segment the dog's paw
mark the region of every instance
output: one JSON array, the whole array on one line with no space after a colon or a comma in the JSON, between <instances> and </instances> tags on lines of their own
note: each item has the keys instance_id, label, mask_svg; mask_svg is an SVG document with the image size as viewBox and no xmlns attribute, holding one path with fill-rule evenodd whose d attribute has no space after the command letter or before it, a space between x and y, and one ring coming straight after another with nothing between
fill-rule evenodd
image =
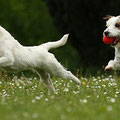
<instances>
[{"instance_id":1,"label":"dog's paw","mask_svg":"<svg viewBox=\"0 0 120 120\"><path fill-rule=\"evenodd\" d=\"M110 71L114 68L110 67L107 67L107 66L103 69L106 71Z\"/></svg>"}]
</instances>

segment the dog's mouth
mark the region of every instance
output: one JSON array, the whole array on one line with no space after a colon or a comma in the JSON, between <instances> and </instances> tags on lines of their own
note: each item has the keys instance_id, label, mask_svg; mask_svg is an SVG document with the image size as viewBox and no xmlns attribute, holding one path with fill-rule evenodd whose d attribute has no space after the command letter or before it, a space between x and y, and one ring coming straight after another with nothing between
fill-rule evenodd
<instances>
[{"instance_id":1,"label":"dog's mouth","mask_svg":"<svg viewBox=\"0 0 120 120\"><path fill-rule=\"evenodd\" d=\"M111 36L109 37L103 35L103 42L106 44L114 46L119 42L120 42L120 36L114 37Z\"/></svg>"},{"instance_id":2,"label":"dog's mouth","mask_svg":"<svg viewBox=\"0 0 120 120\"><path fill-rule=\"evenodd\" d=\"M114 39L112 43L110 44L113 46L115 46L119 41L120 43L120 37L118 35L117 37L113 37Z\"/></svg>"}]
</instances>

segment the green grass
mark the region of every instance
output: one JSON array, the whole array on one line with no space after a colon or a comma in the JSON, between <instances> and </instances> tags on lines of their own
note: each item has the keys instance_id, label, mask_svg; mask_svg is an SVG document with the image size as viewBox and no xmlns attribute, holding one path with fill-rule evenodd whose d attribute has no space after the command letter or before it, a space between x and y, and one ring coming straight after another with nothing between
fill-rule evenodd
<instances>
[{"instance_id":1,"label":"green grass","mask_svg":"<svg viewBox=\"0 0 120 120\"><path fill-rule=\"evenodd\" d=\"M58 93L58 94L55 95L50 92L44 85L44 84L39 82L38 78L34 77L30 78L26 78L25 76L21 76L20 78L14 77L15 78L9 76L0 74L0 120L116 120L120 119L120 76L115 73L114 75L107 75L99 74L95 76L88 76L84 77L80 76L80 80L82 81L82 85L81 86L75 85L72 81L60 79L52 78L55 87Z\"/></svg>"}]
</instances>

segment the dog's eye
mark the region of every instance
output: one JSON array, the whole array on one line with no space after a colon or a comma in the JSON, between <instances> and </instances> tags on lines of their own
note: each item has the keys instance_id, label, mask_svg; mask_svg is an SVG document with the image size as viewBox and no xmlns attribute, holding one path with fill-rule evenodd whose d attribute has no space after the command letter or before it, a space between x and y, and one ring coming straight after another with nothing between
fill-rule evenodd
<instances>
[{"instance_id":1,"label":"dog's eye","mask_svg":"<svg viewBox=\"0 0 120 120\"><path fill-rule=\"evenodd\" d=\"M117 24L116 22L115 27L120 27L120 24Z\"/></svg>"}]
</instances>

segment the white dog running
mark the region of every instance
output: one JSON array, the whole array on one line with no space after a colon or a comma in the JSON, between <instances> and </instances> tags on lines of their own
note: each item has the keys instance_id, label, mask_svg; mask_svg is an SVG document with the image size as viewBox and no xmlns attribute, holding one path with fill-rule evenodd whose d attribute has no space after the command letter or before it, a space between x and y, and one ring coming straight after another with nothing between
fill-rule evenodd
<instances>
[{"instance_id":1,"label":"white dog running","mask_svg":"<svg viewBox=\"0 0 120 120\"><path fill-rule=\"evenodd\" d=\"M8 71L14 71L12 72L27 70L32 70L38 72L43 82L54 92L55 92L55 89L50 79L50 75L54 75L53 76L62 78L69 79L73 80L75 83L79 84L81 83L77 77L76 77L70 72L64 69L64 68L56 59L53 54L49 53L48 50L62 46L67 42L68 34L64 35L59 41L53 42L49 42L38 46L28 47L23 46L16 40L12 37L10 33L7 32L4 28L0 26L0 67Z\"/></svg>"},{"instance_id":2,"label":"white dog running","mask_svg":"<svg viewBox=\"0 0 120 120\"><path fill-rule=\"evenodd\" d=\"M103 33L104 36L110 37L114 37L114 40L112 44L111 43L112 47L116 48L115 49L115 56L114 60L110 60L108 64L105 68L105 70L120 70L120 16L115 17L113 16L107 16L103 19L108 19L106 23L107 28L105 30Z\"/></svg>"}]
</instances>

